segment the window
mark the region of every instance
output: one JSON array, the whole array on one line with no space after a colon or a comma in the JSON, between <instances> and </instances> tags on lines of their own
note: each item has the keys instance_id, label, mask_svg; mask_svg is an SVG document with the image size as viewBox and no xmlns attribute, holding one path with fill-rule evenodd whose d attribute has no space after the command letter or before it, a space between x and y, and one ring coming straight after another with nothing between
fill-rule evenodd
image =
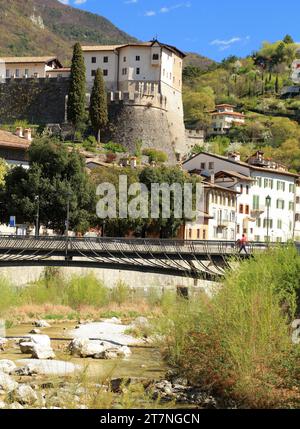
<instances>
[{"instance_id":1,"label":"window","mask_svg":"<svg viewBox=\"0 0 300 429\"><path fill-rule=\"evenodd\" d=\"M206 240L206 230L203 230L203 240Z\"/></svg>"},{"instance_id":2,"label":"window","mask_svg":"<svg viewBox=\"0 0 300 429\"><path fill-rule=\"evenodd\" d=\"M91 76L94 77L96 76L96 70L92 70L91 72Z\"/></svg>"},{"instance_id":3,"label":"window","mask_svg":"<svg viewBox=\"0 0 300 429\"><path fill-rule=\"evenodd\" d=\"M197 238L199 241L200 237L200 231L201 233L200 229L197 229Z\"/></svg>"},{"instance_id":4,"label":"window","mask_svg":"<svg viewBox=\"0 0 300 429\"><path fill-rule=\"evenodd\" d=\"M206 163L201 163L201 170L205 170L206 168Z\"/></svg>"},{"instance_id":5,"label":"window","mask_svg":"<svg viewBox=\"0 0 300 429\"><path fill-rule=\"evenodd\" d=\"M109 70L105 69L103 71L103 76L108 76L108 71Z\"/></svg>"},{"instance_id":6,"label":"window","mask_svg":"<svg viewBox=\"0 0 300 429\"><path fill-rule=\"evenodd\" d=\"M239 209L239 213L242 214L244 213L244 206L241 204L240 203Z\"/></svg>"},{"instance_id":7,"label":"window","mask_svg":"<svg viewBox=\"0 0 300 429\"><path fill-rule=\"evenodd\" d=\"M280 199L278 199L277 202L277 209L279 209L284 210L285 206L285 201Z\"/></svg>"},{"instance_id":8,"label":"window","mask_svg":"<svg viewBox=\"0 0 300 429\"><path fill-rule=\"evenodd\" d=\"M10 70L8 69L6 69L6 78L9 78L10 76Z\"/></svg>"},{"instance_id":9,"label":"window","mask_svg":"<svg viewBox=\"0 0 300 429\"><path fill-rule=\"evenodd\" d=\"M215 164L214 162L209 162L209 170L214 170Z\"/></svg>"},{"instance_id":10,"label":"window","mask_svg":"<svg viewBox=\"0 0 300 429\"><path fill-rule=\"evenodd\" d=\"M16 74L15 74L17 78L20 77L20 70L18 69L16 69Z\"/></svg>"},{"instance_id":11,"label":"window","mask_svg":"<svg viewBox=\"0 0 300 429\"><path fill-rule=\"evenodd\" d=\"M127 57L125 55L123 58L123 62L126 62L127 61Z\"/></svg>"},{"instance_id":12,"label":"window","mask_svg":"<svg viewBox=\"0 0 300 429\"><path fill-rule=\"evenodd\" d=\"M281 230L282 228L282 220L278 220L277 223L277 228Z\"/></svg>"},{"instance_id":13,"label":"window","mask_svg":"<svg viewBox=\"0 0 300 429\"><path fill-rule=\"evenodd\" d=\"M25 76L28 77L29 75L29 69L25 69Z\"/></svg>"},{"instance_id":14,"label":"window","mask_svg":"<svg viewBox=\"0 0 300 429\"><path fill-rule=\"evenodd\" d=\"M152 59L156 61L159 60L159 54L153 54Z\"/></svg>"},{"instance_id":15,"label":"window","mask_svg":"<svg viewBox=\"0 0 300 429\"><path fill-rule=\"evenodd\" d=\"M271 219L270 218L268 223L268 220L266 219L264 219L264 228L268 228L267 227L269 222L269 227L271 230L273 227L273 220Z\"/></svg>"},{"instance_id":16,"label":"window","mask_svg":"<svg viewBox=\"0 0 300 429\"><path fill-rule=\"evenodd\" d=\"M285 182L279 181L277 181L277 189L278 191L282 191L285 192Z\"/></svg>"},{"instance_id":17,"label":"window","mask_svg":"<svg viewBox=\"0 0 300 429\"><path fill-rule=\"evenodd\" d=\"M295 193L295 185L294 184L290 184L289 187L289 192L291 193Z\"/></svg>"},{"instance_id":18,"label":"window","mask_svg":"<svg viewBox=\"0 0 300 429\"><path fill-rule=\"evenodd\" d=\"M249 187L247 184L246 189L246 194L249 195Z\"/></svg>"},{"instance_id":19,"label":"window","mask_svg":"<svg viewBox=\"0 0 300 429\"><path fill-rule=\"evenodd\" d=\"M259 177L257 180L257 184L261 189L262 185L262 178Z\"/></svg>"},{"instance_id":20,"label":"window","mask_svg":"<svg viewBox=\"0 0 300 429\"><path fill-rule=\"evenodd\" d=\"M259 217L256 222L256 225L259 229L261 226L261 220Z\"/></svg>"},{"instance_id":21,"label":"window","mask_svg":"<svg viewBox=\"0 0 300 429\"><path fill-rule=\"evenodd\" d=\"M245 214L248 215L249 215L250 212L249 205L246 205L245 208Z\"/></svg>"},{"instance_id":22,"label":"window","mask_svg":"<svg viewBox=\"0 0 300 429\"><path fill-rule=\"evenodd\" d=\"M289 209L290 211L294 211L295 207L294 202L289 202Z\"/></svg>"},{"instance_id":23,"label":"window","mask_svg":"<svg viewBox=\"0 0 300 429\"><path fill-rule=\"evenodd\" d=\"M259 210L260 201L260 197L258 195L254 195L253 198L253 210Z\"/></svg>"},{"instance_id":24,"label":"window","mask_svg":"<svg viewBox=\"0 0 300 429\"><path fill-rule=\"evenodd\" d=\"M127 68L123 68L122 70L122 74L123 76L127 75Z\"/></svg>"},{"instance_id":25,"label":"window","mask_svg":"<svg viewBox=\"0 0 300 429\"><path fill-rule=\"evenodd\" d=\"M136 70L136 74L139 75L140 75L140 68L137 68Z\"/></svg>"},{"instance_id":26,"label":"window","mask_svg":"<svg viewBox=\"0 0 300 429\"><path fill-rule=\"evenodd\" d=\"M103 59L104 64L105 63L108 63L108 56L105 56Z\"/></svg>"},{"instance_id":27,"label":"window","mask_svg":"<svg viewBox=\"0 0 300 429\"><path fill-rule=\"evenodd\" d=\"M240 185L240 191L242 194L244 190L243 185Z\"/></svg>"},{"instance_id":28,"label":"window","mask_svg":"<svg viewBox=\"0 0 300 429\"><path fill-rule=\"evenodd\" d=\"M255 242L260 242L260 236L256 235L254 238Z\"/></svg>"},{"instance_id":29,"label":"window","mask_svg":"<svg viewBox=\"0 0 300 429\"><path fill-rule=\"evenodd\" d=\"M97 61L96 57L92 57L91 60L91 61L94 65Z\"/></svg>"},{"instance_id":30,"label":"window","mask_svg":"<svg viewBox=\"0 0 300 429\"><path fill-rule=\"evenodd\" d=\"M240 234L240 225L237 225L237 234Z\"/></svg>"},{"instance_id":31,"label":"window","mask_svg":"<svg viewBox=\"0 0 300 429\"><path fill-rule=\"evenodd\" d=\"M219 237L218 236L217 227L214 227L213 231L214 237L215 238Z\"/></svg>"},{"instance_id":32,"label":"window","mask_svg":"<svg viewBox=\"0 0 300 429\"><path fill-rule=\"evenodd\" d=\"M192 229L189 229L189 239L193 238L192 237Z\"/></svg>"},{"instance_id":33,"label":"window","mask_svg":"<svg viewBox=\"0 0 300 429\"><path fill-rule=\"evenodd\" d=\"M136 56L136 61L140 61L140 56Z\"/></svg>"}]
</instances>

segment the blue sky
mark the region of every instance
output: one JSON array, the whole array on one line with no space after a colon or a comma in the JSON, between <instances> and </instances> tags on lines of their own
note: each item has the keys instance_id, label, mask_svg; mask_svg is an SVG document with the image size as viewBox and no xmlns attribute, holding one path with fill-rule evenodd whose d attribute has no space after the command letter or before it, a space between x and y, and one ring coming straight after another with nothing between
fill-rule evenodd
<instances>
[{"instance_id":1,"label":"blue sky","mask_svg":"<svg viewBox=\"0 0 300 429\"><path fill-rule=\"evenodd\" d=\"M291 34L296 42L300 41L299 28L300 0L286 0L282 1L266 0L217 0L213 1L205 0L59 0L64 3L105 16L120 28L141 40L150 40L156 36L163 42L175 45L185 51L197 52L216 60L220 60L230 55L244 56L259 48L262 41L274 41L282 39L286 33Z\"/></svg>"}]
</instances>

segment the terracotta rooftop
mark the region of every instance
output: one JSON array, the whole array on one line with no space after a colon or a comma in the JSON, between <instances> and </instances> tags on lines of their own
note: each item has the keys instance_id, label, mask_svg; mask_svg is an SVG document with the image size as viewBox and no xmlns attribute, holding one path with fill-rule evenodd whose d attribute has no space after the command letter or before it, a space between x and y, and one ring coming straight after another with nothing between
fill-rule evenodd
<instances>
[{"instance_id":1,"label":"terracotta rooftop","mask_svg":"<svg viewBox=\"0 0 300 429\"><path fill-rule=\"evenodd\" d=\"M57 58L54 56L41 56L37 57L0 57L0 62L11 63L47 63L57 60L55 61L59 62Z\"/></svg>"},{"instance_id":2,"label":"terracotta rooftop","mask_svg":"<svg viewBox=\"0 0 300 429\"><path fill-rule=\"evenodd\" d=\"M23 138L21 138L7 131L1 130L0 131L0 148L10 148L24 150L28 149L30 145L29 141Z\"/></svg>"}]
</instances>

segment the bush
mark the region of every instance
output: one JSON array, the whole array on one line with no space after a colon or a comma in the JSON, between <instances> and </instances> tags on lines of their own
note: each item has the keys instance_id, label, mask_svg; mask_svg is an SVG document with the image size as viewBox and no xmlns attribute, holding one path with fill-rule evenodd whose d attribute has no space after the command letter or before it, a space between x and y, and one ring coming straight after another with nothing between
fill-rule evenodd
<instances>
[{"instance_id":1,"label":"bush","mask_svg":"<svg viewBox=\"0 0 300 429\"><path fill-rule=\"evenodd\" d=\"M67 302L64 303L75 309L85 305L89 306L100 307L108 303L108 292L103 283L98 280L93 274L91 274L81 277L73 277L68 283L66 288Z\"/></svg>"},{"instance_id":2,"label":"bush","mask_svg":"<svg viewBox=\"0 0 300 429\"><path fill-rule=\"evenodd\" d=\"M155 162L162 163L167 162L168 158L167 154L165 152L155 149L144 149L143 151L143 155L148 156L150 162Z\"/></svg>"},{"instance_id":3,"label":"bush","mask_svg":"<svg viewBox=\"0 0 300 429\"><path fill-rule=\"evenodd\" d=\"M234 398L240 405L248 407L267 407L292 406L299 401L297 390L300 380L300 368L299 364L300 348L292 344L288 318L293 318L296 307L296 295L299 290L299 256L292 245L288 250L280 248L258 255L254 259L241 263L240 267L228 273L222 289L210 300L202 296L190 302L180 300L166 312L166 317L159 321L158 331L164 334L164 352L170 363L178 368L180 373L188 377L191 382L224 397Z\"/></svg>"},{"instance_id":4,"label":"bush","mask_svg":"<svg viewBox=\"0 0 300 429\"><path fill-rule=\"evenodd\" d=\"M119 281L113 289L112 288L110 299L115 302L119 305L120 305L128 300L130 296L130 290L128 286L128 285L121 281Z\"/></svg>"},{"instance_id":5,"label":"bush","mask_svg":"<svg viewBox=\"0 0 300 429\"><path fill-rule=\"evenodd\" d=\"M10 307L12 307L18 305L19 301L18 292L17 294L17 289L12 286L7 279L1 277L0 280L0 316L6 310Z\"/></svg>"},{"instance_id":6,"label":"bush","mask_svg":"<svg viewBox=\"0 0 300 429\"><path fill-rule=\"evenodd\" d=\"M118 153L126 153L127 151L125 147L120 144L111 142L109 142L103 146L105 150L109 151L107 152Z\"/></svg>"}]
</instances>

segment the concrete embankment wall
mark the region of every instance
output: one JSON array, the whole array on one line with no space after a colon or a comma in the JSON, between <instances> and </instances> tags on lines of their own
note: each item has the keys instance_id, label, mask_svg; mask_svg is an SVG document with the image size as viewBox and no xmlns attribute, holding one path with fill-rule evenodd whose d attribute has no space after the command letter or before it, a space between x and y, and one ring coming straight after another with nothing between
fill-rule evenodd
<instances>
[{"instance_id":1,"label":"concrete embankment wall","mask_svg":"<svg viewBox=\"0 0 300 429\"><path fill-rule=\"evenodd\" d=\"M188 278L183 278L158 274L153 274L130 271L124 271L104 269L78 268L60 268L63 275L67 278L74 276L80 276L85 275L91 272L108 287L113 288L121 280L133 289L141 289L146 291L152 288L156 288L161 291L170 289L175 291L177 287L187 287L196 291L202 291L211 294L217 286L217 283L210 282L202 280L196 280ZM0 276L9 279L15 286L25 286L29 283L37 280L43 275L44 267L9 267L7 268L0 268Z\"/></svg>"}]
</instances>

